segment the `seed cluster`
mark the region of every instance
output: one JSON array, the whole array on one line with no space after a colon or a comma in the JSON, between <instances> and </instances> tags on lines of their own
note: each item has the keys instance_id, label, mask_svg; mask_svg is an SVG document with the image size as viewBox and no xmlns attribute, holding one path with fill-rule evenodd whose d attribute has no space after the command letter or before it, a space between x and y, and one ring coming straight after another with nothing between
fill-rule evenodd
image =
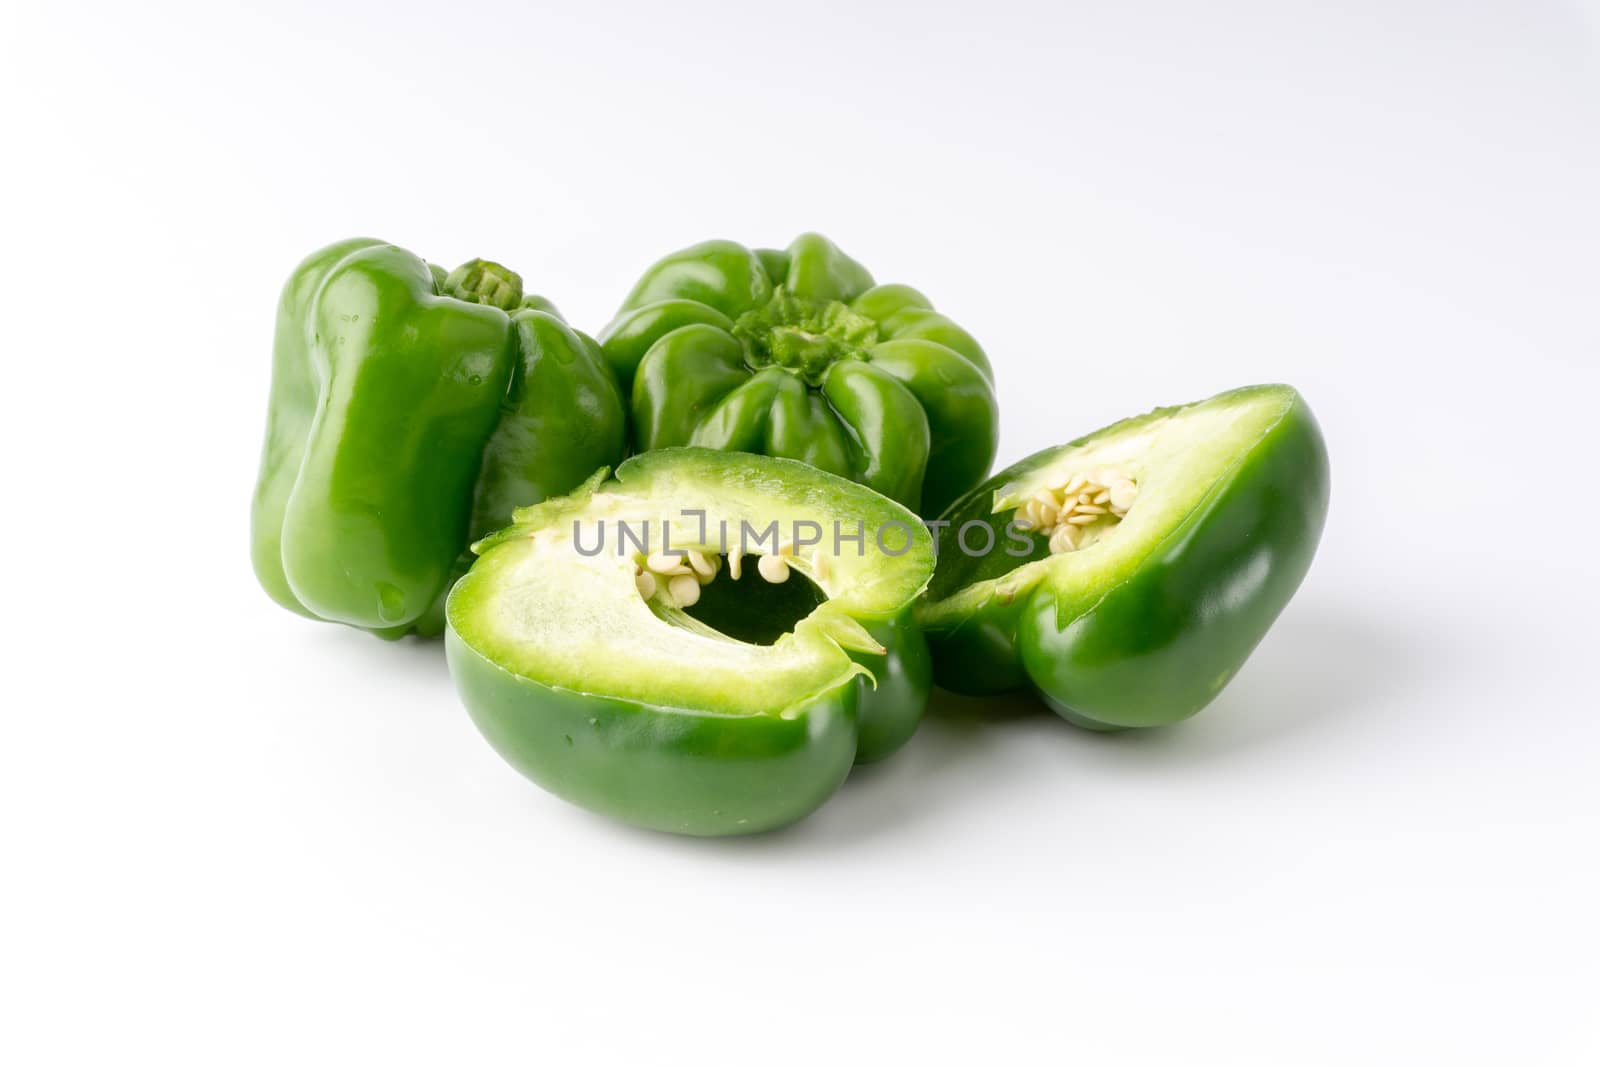
<instances>
[{"instance_id":1,"label":"seed cluster","mask_svg":"<svg viewBox=\"0 0 1600 1067\"><path fill-rule=\"evenodd\" d=\"M1021 530L1038 530L1048 536L1050 553L1058 554L1082 549L1104 538L1130 509L1138 494L1138 486L1128 472L1115 468L1105 468L1089 473L1075 473L1059 485L1040 490L1015 511L1014 524Z\"/></svg>"},{"instance_id":2,"label":"seed cluster","mask_svg":"<svg viewBox=\"0 0 1600 1067\"><path fill-rule=\"evenodd\" d=\"M722 557L715 553L691 549L679 553L655 552L634 563L635 584L641 597L647 600L655 599L665 607L687 608L699 602L702 587L713 581L721 566ZM761 578L772 584L783 584L790 576L790 564L796 553L795 545L783 544L772 554L757 553L757 571ZM828 558L817 549L810 558L812 572L819 580L828 577ZM734 552L726 558L731 579L739 580L742 573L742 556Z\"/></svg>"},{"instance_id":3,"label":"seed cluster","mask_svg":"<svg viewBox=\"0 0 1600 1067\"><path fill-rule=\"evenodd\" d=\"M681 553L654 552L634 563L635 583L641 597L647 600L656 599L669 607L688 607L698 602L701 588L714 579L720 567L720 556L691 549Z\"/></svg>"}]
</instances>

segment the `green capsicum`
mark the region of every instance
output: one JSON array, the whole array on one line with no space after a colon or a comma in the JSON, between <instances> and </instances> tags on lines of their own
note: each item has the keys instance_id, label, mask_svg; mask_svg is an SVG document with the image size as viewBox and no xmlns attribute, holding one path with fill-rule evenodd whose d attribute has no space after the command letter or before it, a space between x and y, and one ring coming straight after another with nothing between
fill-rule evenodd
<instances>
[{"instance_id":1,"label":"green capsicum","mask_svg":"<svg viewBox=\"0 0 1600 1067\"><path fill-rule=\"evenodd\" d=\"M796 461L679 447L637 455L569 495L516 511L516 523L475 546L481 555L448 596L447 659L460 696L480 731L510 764L550 792L592 810L655 829L698 835L738 835L782 826L809 814L835 791L853 763L882 758L907 741L923 714L932 680L927 648L911 617L914 603L934 572L933 541L914 513L868 489Z\"/></svg>"},{"instance_id":2,"label":"green capsicum","mask_svg":"<svg viewBox=\"0 0 1600 1067\"><path fill-rule=\"evenodd\" d=\"M986 476L997 446L997 413L990 361L970 334L933 308L927 297L905 285L876 285L867 270L820 235L806 233L784 250L753 249L728 241L709 241L669 255L646 271L599 340L631 404L635 450L691 445L796 459L870 487L926 515L935 514Z\"/></svg>"},{"instance_id":3,"label":"green capsicum","mask_svg":"<svg viewBox=\"0 0 1600 1067\"><path fill-rule=\"evenodd\" d=\"M469 562L466 545L509 521L513 508L569 490L599 466L617 461L625 444L625 418L620 395L595 342L567 326L547 300L523 293L520 276L496 264L476 259L449 273L394 245L354 238L311 254L289 277L279 303L266 433L252 511L252 558L259 581L276 602L300 614L371 630L384 637L441 632L443 593Z\"/></svg>"},{"instance_id":4,"label":"green capsicum","mask_svg":"<svg viewBox=\"0 0 1600 1067\"><path fill-rule=\"evenodd\" d=\"M1309 568L1323 526L1329 490L1326 451L1316 422L1301 395L1287 386L1258 386L1228 392L1203 402L1153 411L1025 459L958 500L940 520L938 571L917 614L933 649L937 684L960 693L989 694L1030 687L1066 720L1095 730L1155 726L1182 720L1208 704L1232 678L1294 593Z\"/></svg>"}]
</instances>

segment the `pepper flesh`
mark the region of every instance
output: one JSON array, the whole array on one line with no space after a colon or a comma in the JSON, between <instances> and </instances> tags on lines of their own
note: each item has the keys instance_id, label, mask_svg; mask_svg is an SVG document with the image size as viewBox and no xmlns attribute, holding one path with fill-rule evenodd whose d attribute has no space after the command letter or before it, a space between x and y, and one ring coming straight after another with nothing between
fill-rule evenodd
<instances>
[{"instance_id":1,"label":"pepper flesh","mask_svg":"<svg viewBox=\"0 0 1600 1067\"><path fill-rule=\"evenodd\" d=\"M594 342L567 327L547 301L522 293L521 278L496 264L475 260L448 274L398 247L369 239L353 239L326 247L299 264L284 287L279 306L266 434L252 512L252 558L259 581L275 601L300 614L371 630L383 637L441 633L443 594L467 565L463 557L469 541L508 522L512 508L570 489L595 469L618 459L624 444L624 417L619 393Z\"/></svg>"},{"instance_id":2,"label":"pepper flesh","mask_svg":"<svg viewBox=\"0 0 1600 1067\"><path fill-rule=\"evenodd\" d=\"M729 241L710 241L670 255L647 270L601 337L602 347L632 405L634 447L640 451L683 444L793 458L868 486L924 514L934 514L986 475L997 446L997 414L990 362L977 342L915 290L903 285L876 285L867 270L820 235L806 233L784 250L753 250Z\"/></svg>"},{"instance_id":3,"label":"pepper flesh","mask_svg":"<svg viewBox=\"0 0 1600 1067\"><path fill-rule=\"evenodd\" d=\"M1317 423L1300 395L1287 386L1260 386L1233 391L1197 404L1158 410L1022 460L951 506L941 533L939 572L918 612L933 649L937 684L962 693L988 694L1030 687L1063 718L1094 730L1154 726L1182 720L1210 703L1234 675L1300 585L1319 541L1328 500L1327 456ZM994 552L976 559L963 553L955 532L968 523L985 523L998 533L1033 492L1073 467L1080 455L1082 464L1150 462L1139 470L1139 493L1123 519L1090 546L1063 554L1051 554L1045 537L1028 532L1023 559Z\"/></svg>"}]
</instances>

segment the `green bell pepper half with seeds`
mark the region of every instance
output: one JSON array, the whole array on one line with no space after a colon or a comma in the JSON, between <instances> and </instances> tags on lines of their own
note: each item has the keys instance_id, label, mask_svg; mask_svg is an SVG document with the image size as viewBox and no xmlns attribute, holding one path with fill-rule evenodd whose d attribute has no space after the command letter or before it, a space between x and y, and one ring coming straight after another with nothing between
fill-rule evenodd
<instances>
[{"instance_id":1,"label":"green bell pepper half with seeds","mask_svg":"<svg viewBox=\"0 0 1600 1067\"><path fill-rule=\"evenodd\" d=\"M728 241L709 241L667 256L646 271L599 340L631 405L635 450L691 445L795 459L864 484L925 515L936 514L987 475L997 446L997 413L991 365L979 344L916 290L904 285L876 285L867 270L818 234L803 234L785 250L753 249Z\"/></svg>"},{"instance_id":2,"label":"green bell pepper half with seeds","mask_svg":"<svg viewBox=\"0 0 1600 1067\"><path fill-rule=\"evenodd\" d=\"M911 610L934 573L933 540L914 513L868 489L793 460L678 447L638 455L568 495L517 511L515 524L476 546L481 555L448 596L447 659L460 696L481 732L509 763L543 788L585 808L653 829L701 836L749 833L787 825L813 811L837 789L853 763L885 757L911 737L923 713L932 681L927 649ZM643 566L667 572L669 551L717 561L715 575L678 568L683 594L642 576ZM778 555L785 563L764 577L759 559Z\"/></svg>"},{"instance_id":3,"label":"green bell pepper half with seeds","mask_svg":"<svg viewBox=\"0 0 1600 1067\"><path fill-rule=\"evenodd\" d=\"M1323 527L1329 492L1327 456L1318 425L1301 395L1285 385L1238 389L1199 403L1153 411L1028 457L957 501L941 519L938 572L917 614L933 649L937 684L960 693L985 694L1030 688L1064 719L1092 729L1158 726L1189 717L1214 699L1243 663L1295 592L1310 565ZM969 547L995 541L992 553L962 551L962 530ZM1019 515L1030 515L1024 531L1007 530Z\"/></svg>"},{"instance_id":4,"label":"green bell pepper half with seeds","mask_svg":"<svg viewBox=\"0 0 1600 1067\"><path fill-rule=\"evenodd\" d=\"M599 467L619 459L626 440L621 396L595 342L568 327L545 299L523 293L519 275L479 259L448 273L391 244L355 238L311 254L290 276L279 303L266 434L252 509L252 559L260 583L275 601L300 614L370 630L384 637L442 632L444 592L468 564L467 544L508 522L514 508L569 490Z\"/></svg>"}]
</instances>

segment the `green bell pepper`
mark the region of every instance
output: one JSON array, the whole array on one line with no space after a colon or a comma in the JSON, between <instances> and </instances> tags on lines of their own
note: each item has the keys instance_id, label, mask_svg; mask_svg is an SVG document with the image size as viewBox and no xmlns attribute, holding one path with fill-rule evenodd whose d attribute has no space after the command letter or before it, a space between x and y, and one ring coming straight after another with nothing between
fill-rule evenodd
<instances>
[{"instance_id":1,"label":"green bell pepper","mask_svg":"<svg viewBox=\"0 0 1600 1067\"><path fill-rule=\"evenodd\" d=\"M301 262L285 285L279 305L266 433L252 511L252 558L259 581L276 602L300 614L371 630L385 637L441 632L443 595L470 560L464 553L471 540L506 524L514 507L569 490L598 467L618 460L625 444L625 417L620 395L596 343L568 327L546 300L523 293L518 274L478 259L448 274L404 250L375 240L357 239L330 245Z\"/></svg>"},{"instance_id":2,"label":"green bell pepper","mask_svg":"<svg viewBox=\"0 0 1600 1067\"><path fill-rule=\"evenodd\" d=\"M480 731L511 765L549 791L583 807L653 829L698 835L742 834L783 826L811 812L836 790L853 763L884 757L908 739L924 712L932 679L927 649L910 613L934 570L933 540L914 513L869 490L796 461L680 447L634 456L609 477L604 469L575 493L516 511L516 524L475 546L482 555L448 595L447 659L460 696Z\"/></svg>"},{"instance_id":3,"label":"green bell pepper","mask_svg":"<svg viewBox=\"0 0 1600 1067\"><path fill-rule=\"evenodd\" d=\"M956 502L941 519L938 571L916 616L926 629L940 686L963 693L989 694L1031 686L1064 719L1094 729L1156 726L1186 718L1208 704L1232 678L1294 593L1309 567L1323 527L1329 489L1326 451L1316 421L1299 393L1285 386L1259 386L1126 420L1018 463Z\"/></svg>"},{"instance_id":4,"label":"green bell pepper","mask_svg":"<svg viewBox=\"0 0 1600 1067\"><path fill-rule=\"evenodd\" d=\"M997 411L990 363L978 343L915 290L903 285L876 285L868 271L820 235L806 233L784 250L753 250L729 241L708 241L668 256L647 270L599 340L632 408L634 448L639 451L686 444L796 459L870 487L926 515L935 514L987 475L997 446Z\"/></svg>"}]
</instances>

